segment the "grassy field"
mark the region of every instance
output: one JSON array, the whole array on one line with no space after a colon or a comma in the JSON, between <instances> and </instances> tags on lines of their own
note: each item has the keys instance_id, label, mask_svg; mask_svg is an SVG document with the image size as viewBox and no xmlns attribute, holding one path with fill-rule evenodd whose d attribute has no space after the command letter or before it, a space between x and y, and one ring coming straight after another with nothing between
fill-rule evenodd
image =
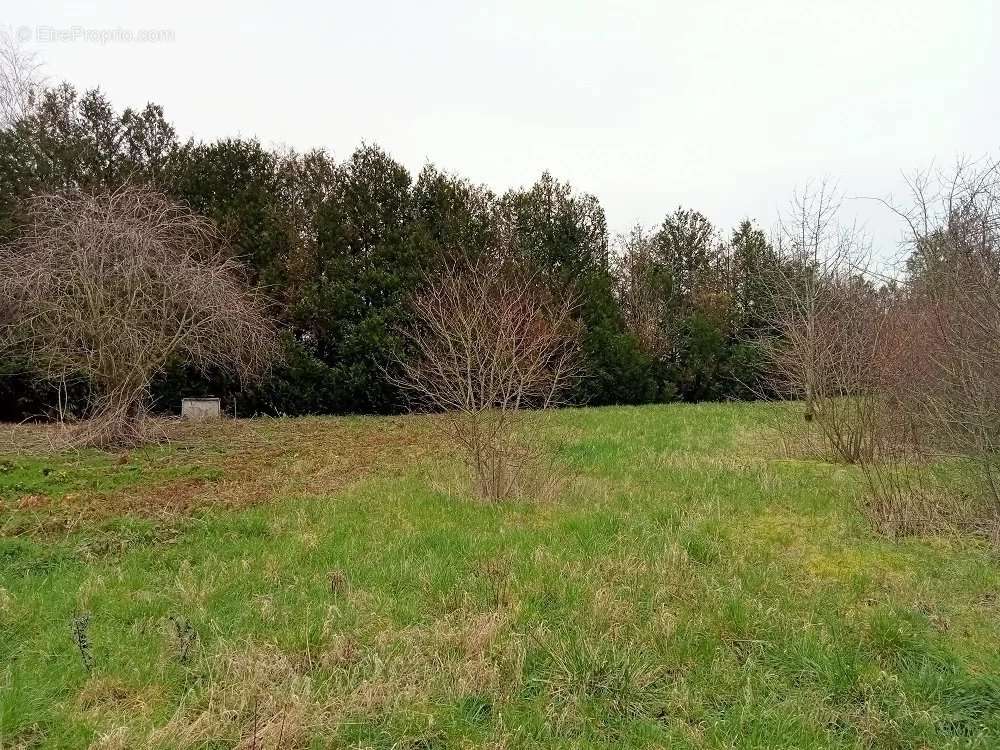
<instances>
[{"instance_id":1,"label":"grassy field","mask_svg":"<svg viewBox=\"0 0 1000 750\"><path fill-rule=\"evenodd\" d=\"M490 506L469 498L458 463L430 439L426 418L269 420L221 424L133 454L52 454L39 447L0 455L0 748L591 748L1000 748L1000 556L982 543L947 536L888 540L874 534L857 508L859 476L848 466L786 456L772 427L779 407L755 405L677 406L574 410L532 415L530 429L544 439L565 482L549 498Z\"/></svg>"}]
</instances>

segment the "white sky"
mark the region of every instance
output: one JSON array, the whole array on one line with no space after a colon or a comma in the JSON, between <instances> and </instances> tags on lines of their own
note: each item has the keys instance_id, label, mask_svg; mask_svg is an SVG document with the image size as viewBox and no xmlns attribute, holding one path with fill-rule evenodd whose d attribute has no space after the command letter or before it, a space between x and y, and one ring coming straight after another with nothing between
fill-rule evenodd
<instances>
[{"instance_id":1,"label":"white sky","mask_svg":"<svg viewBox=\"0 0 1000 750\"><path fill-rule=\"evenodd\" d=\"M680 204L701 210L725 231L746 215L769 228L794 189L810 178L833 177L848 196L900 194L901 171L951 162L959 155L997 154L1000 143L1000 16L992 0L899 0L816 2L808 0L587 2L419 0L388 2L187 2L0 0L0 24L27 28L52 80L66 79L84 89L98 84L119 108L160 102L182 135L209 139L229 135L256 136L265 143L324 148L343 159L363 140L380 144L415 173L427 160L498 190L531 183L545 169L600 198L614 233L635 223L654 224ZM68 30L77 25L86 29L171 29L173 42L45 41L46 29ZM844 213L860 218L884 252L891 252L900 232L891 215L867 201L850 201Z\"/></svg>"}]
</instances>

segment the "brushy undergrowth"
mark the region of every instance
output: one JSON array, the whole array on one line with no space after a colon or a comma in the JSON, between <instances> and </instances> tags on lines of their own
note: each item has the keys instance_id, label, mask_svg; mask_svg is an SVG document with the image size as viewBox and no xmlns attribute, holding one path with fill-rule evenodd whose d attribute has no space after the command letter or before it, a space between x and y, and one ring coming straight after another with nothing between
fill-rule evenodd
<instances>
[{"instance_id":1,"label":"brushy undergrowth","mask_svg":"<svg viewBox=\"0 0 1000 750\"><path fill-rule=\"evenodd\" d=\"M873 530L862 512L863 478L855 466L788 456L775 441L773 404L679 406L568 410L530 417L564 476L557 493L540 501L485 504L461 495L461 465L444 450L427 446L425 418L272 420L224 427L196 438L129 454L11 454L0 474L0 748L624 748L990 748L1000 746L1000 564L994 548L971 537L937 535L889 539ZM85 622L84 651L73 625Z\"/></svg>"}]
</instances>

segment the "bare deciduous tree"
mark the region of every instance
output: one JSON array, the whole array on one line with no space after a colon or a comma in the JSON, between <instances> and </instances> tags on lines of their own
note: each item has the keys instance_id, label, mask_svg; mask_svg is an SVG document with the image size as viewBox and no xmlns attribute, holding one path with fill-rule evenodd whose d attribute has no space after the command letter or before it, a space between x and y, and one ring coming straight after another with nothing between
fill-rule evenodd
<instances>
[{"instance_id":1,"label":"bare deciduous tree","mask_svg":"<svg viewBox=\"0 0 1000 750\"><path fill-rule=\"evenodd\" d=\"M7 344L23 352L46 376L59 380L82 378L90 383L95 394L88 419L75 434L76 442L94 445L122 445L144 440L142 415L151 379L171 362L187 362L250 377L264 371L276 351L274 330L266 315L264 299L245 284L241 265L234 260L214 224L158 193L129 186L112 193L94 194L78 193L39 195L27 205L29 223L20 237L0 250L0 292L11 308L3 336Z\"/></svg>"},{"instance_id":2,"label":"bare deciduous tree","mask_svg":"<svg viewBox=\"0 0 1000 750\"><path fill-rule=\"evenodd\" d=\"M882 361L885 348L884 331L888 322L886 301L868 280L869 254L863 238L854 226L842 226L837 218L841 203L835 189L823 182L818 188L796 193L789 212L782 218L776 243L780 259L777 272L772 275L771 291L777 336L768 337L762 344L774 388L779 392L804 401L806 422L816 422L832 451L848 462L855 462L872 453L878 441L873 431L880 425Z\"/></svg>"},{"instance_id":3,"label":"bare deciduous tree","mask_svg":"<svg viewBox=\"0 0 1000 750\"><path fill-rule=\"evenodd\" d=\"M476 480L481 497L490 500L502 500L523 489L527 471L533 470L538 454L519 430L523 410L556 406L579 374L579 325L575 317L576 301L572 295L558 297L536 277L508 262L490 258L443 270L411 301L416 326L405 333L413 350L412 357L400 363L400 373L395 379L425 410L444 413L440 422L447 437L460 448Z\"/></svg>"},{"instance_id":4,"label":"bare deciduous tree","mask_svg":"<svg viewBox=\"0 0 1000 750\"><path fill-rule=\"evenodd\" d=\"M1000 538L1000 161L959 162L950 174L924 172L910 179L912 202L907 208L894 210L907 221L910 232L909 276L911 304L921 310L926 331L919 354L920 367L899 392L900 402L926 435L924 444L945 455L960 458L973 466L978 481L972 503L986 498L988 512L978 515L991 526L993 534Z\"/></svg>"},{"instance_id":5,"label":"bare deciduous tree","mask_svg":"<svg viewBox=\"0 0 1000 750\"><path fill-rule=\"evenodd\" d=\"M41 72L41 65L35 54L24 49L12 35L0 29L0 128L9 127L29 111L42 85Z\"/></svg>"},{"instance_id":6,"label":"bare deciduous tree","mask_svg":"<svg viewBox=\"0 0 1000 750\"><path fill-rule=\"evenodd\" d=\"M618 238L615 256L615 276L617 287L617 295L627 328L646 352L659 356L665 355L672 343L670 332L667 327L669 289L663 278L663 270L655 255L653 236L640 226L636 226L631 232Z\"/></svg>"},{"instance_id":7,"label":"bare deciduous tree","mask_svg":"<svg viewBox=\"0 0 1000 750\"><path fill-rule=\"evenodd\" d=\"M780 337L769 352L775 372L794 395L803 395L828 444L844 459L858 463L869 487L864 506L878 527L895 534L956 526L984 531L1000 541L1000 162L976 163L960 162L952 174L923 172L910 179L912 201L903 208L884 200L910 227L905 276L889 284L870 284L871 267L859 258L852 233L833 230L836 201L827 201L823 189L811 202L796 202L798 220L782 226L786 247L784 283L776 296Z\"/></svg>"}]
</instances>

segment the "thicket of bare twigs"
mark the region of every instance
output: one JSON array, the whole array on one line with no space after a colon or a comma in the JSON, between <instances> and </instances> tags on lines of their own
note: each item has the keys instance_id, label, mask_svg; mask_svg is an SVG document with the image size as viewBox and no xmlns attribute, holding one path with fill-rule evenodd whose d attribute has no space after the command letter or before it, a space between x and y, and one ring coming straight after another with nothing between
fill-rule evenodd
<instances>
[{"instance_id":1,"label":"thicket of bare twigs","mask_svg":"<svg viewBox=\"0 0 1000 750\"><path fill-rule=\"evenodd\" d=\"M128 186L110 194L71 193L38 195L27 207L30 222L16 241L0 249L0 297L6 300L8 322L0 331L1 343L22 353L47 377L57 381L81 379L90 384L93 395L86 420L69 432L73 444L109 446L134 445L147 439L144 408L151 379L171 362L181 361L252 377L264 371L276 351L273 327L266 316L263 298L246 284L240 264L234 260L213 224L156 192Z\"/></svg>"},{"instance_id":2,"label":"thicket of bare twigs","mask_svg":"<svg viewBox=\"0 0 1000 750\"><path fill-rule=\"evenodd\" d=\"M804 402L804 421L818 427L828 447L844 461L855 462L873 450L870 426L877 390L872 387L870 364L878 348L881 317L879 301L855 270L868 254L864 242L854 227L843 227L837 220L840 205L835 190L825 183L795 195L789 212L780 222L776 245L780 260L770 282L776 336L765 338L763 345L774 390Z\"/></svg>"},{"instance_id":3,"label":"thicket of bare twigs","mask_svg":"<svg viewBox=\"0 0 1000 750\"><path fill-rule=\"evenodd\" d=\"M415 325L404 332L413 354L400 363L396 380L422 410L443 413L439 421L443 436L460 450L475 479L478 494L485 500L498 501L528 490L542 452L521 429L524 410L549 408L559 404L567 389L579 375L579 326L573 294L558 295L539 278L511 261L490 258L442 269L411 302Z\"/></svg>"},{"instance_id":4,"label":"thicket of bare twigs","mask_svg":"<svg viewBox=\"0 0 1000 750\"><path fill-rule=\"evenodd\" d=\"M663 280L657 276L664 274L654 255L652 236L641 227L636 227L621 238L619 251L616 261L615 276L617 280L619 304L628 329L639 342L643 350L657 356L663 356L669 351L671 343L670 336L668 300L664 292Z\"/></svg>"},{"instance_id":5,"label":"thicket of bare twigs","mask_svg":"<svg viewBox=\"0 0 1000 750\"><path fill-rule=\"evenodd\" d=\"M976 530L1000 540L1000 163L962 164L950 175L920 174L911 181L912 202L906 207L892 206L910 228L905 274L891 281L874 273L853 232L836 225L837 202L825 187L795 200L794 220L783 223L781 243L785 259L774 285L779 336L765 345L773 377L788 395L804 399L806 420L816 424L828 448L843 460L859 465L869 487L865 506L878 527L890 533L908 533L947 526Z\"/></svg>"},{"instance_id":6,"label":"thicket of bare twigs","mask_svg":"<svg viewBox=\"0 0 1000 750\"><path fill-rule=\"evenodd\" d=\"M962 519L985 529L1000 541L1000 162L960 163L950 175L924 173L911 180L912 205L897 212L907 220L912 248L909 263L909 328L926 331L899 392L899 404L924 437L924 451L944 457L959 468Z\"/></svg>"}]
</instances>

